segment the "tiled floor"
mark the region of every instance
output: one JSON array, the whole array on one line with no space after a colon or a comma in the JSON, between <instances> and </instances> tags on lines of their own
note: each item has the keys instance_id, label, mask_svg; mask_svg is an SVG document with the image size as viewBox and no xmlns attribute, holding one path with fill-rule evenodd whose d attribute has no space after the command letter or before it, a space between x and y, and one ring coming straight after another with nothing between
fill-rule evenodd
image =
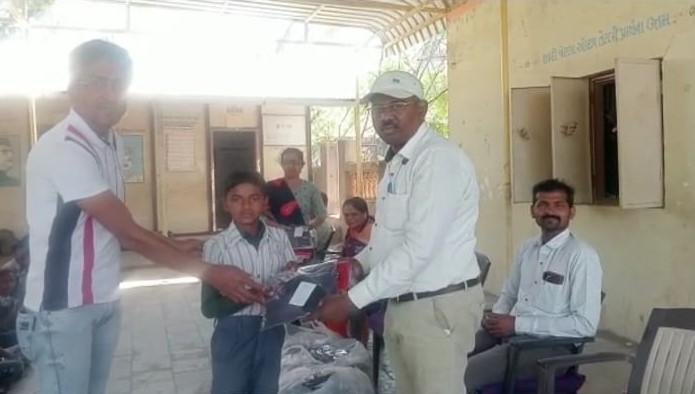
<instances>
[{"instance_id":1,"label":"tiled floor","mask_svg":"<svg viewBox=\"0 0 695 394\"><path fill-rule=\"evenodd\" d=\"M209 340L212 330L211 322L201 316L199 309L199 284L171 284L161 286L128 288L123 290L122 306L124 315L122 333L113 366L109 392L113 394L182 394L209 393L210 381ZM617 363L584 368L583 372L588 375L588 382L583 390L582 394L610 394L622 392L628 375L628 367ZM175 273L157 268L127 269L123 281L131 284L136 280L147 280L177 277ZM634 351L623 344L600 337L595 343L589 345L586 351ZM35 375L32 373L13 389L11 393L24 394L37 393ZM382 372L381 394L395 394L391 373L386 365Z\"/></svg>"}]
</instances>

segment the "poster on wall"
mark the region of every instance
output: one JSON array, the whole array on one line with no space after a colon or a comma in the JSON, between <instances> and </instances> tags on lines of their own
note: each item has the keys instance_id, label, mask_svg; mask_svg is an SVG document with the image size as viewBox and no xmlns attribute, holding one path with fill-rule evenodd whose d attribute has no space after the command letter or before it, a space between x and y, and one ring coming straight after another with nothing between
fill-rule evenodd
<instances>
[{"instance_id":1,"label":"poster on wall","mask_svg":"<svg viewBox=\"0 0 695 394\"><path fill-rule=\"evenodd\" d=\"M301 146L306 145L306 121L304 115L263 115L263 131L264 145L276 145L280 146L297 145Z\"/></svg>"},{"instance_id":2,"label":"poster on wall","mask_svg":"<svg viewBox=\"0 0 695 394\"><path fill-rule=\"evenodd\" d=\"M124 179L126 183L144 183L145 179L144 174L144 138L142 134L123 134L122 137L124 149L123 158L123 169Z\"/></svg>"},{"instance_id":3,"label":"poster on wall","mask_svg":"<svg viewBox=\"0 0 695 394\"><path fill-rule=\"evenodd\" d=\"M166 156L167 170L175 172L186 172L195 170L195 135L194 130L183 128L179 129L164 130L166 146Z\"/></svg>"},{"instance_id":4,"label":"poster on wall","mask_svg":"<svg viewBox=\"0 0 695 394\"><path fill-rule=\"evenodd\" d=\"M16 187L21 185L21 175L20 164L21 160L20 149L20 143L18 135L0 134L0 187Z\"/></svg>"}]
</instances>

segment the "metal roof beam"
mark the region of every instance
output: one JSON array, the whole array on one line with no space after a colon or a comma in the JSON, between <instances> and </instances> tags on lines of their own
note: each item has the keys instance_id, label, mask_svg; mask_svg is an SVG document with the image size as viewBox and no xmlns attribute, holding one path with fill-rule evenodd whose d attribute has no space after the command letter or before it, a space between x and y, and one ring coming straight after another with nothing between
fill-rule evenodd
<instances>
[{"instance_id":1,"label":"metal roof beam","mask_svg":"<svg viewBox=\"0 0 695 394\"><path fill-rule=\"evenodd\" d=\"M388 43L383 46L385 51L391 50L392 47L410 36L416 33L422 29L434 23L443 18L443 15L433 15L428 18L413 27L405 32L397 36Z\"/></svg>"},{"instance_id":2,"label":"metal roof beam","mask_svg":"<svg viewBox=\"0 0 695 394\"><path fill-rule=\"evenodd\" d=\"M318 15L325 6L326 5L321 5L317 7L316 8L305 20L304 23L310 23L312 19Z\"/></svg>"},{"instance_id":3,"label":"metal roof beam","mask_svg":"<svg viewBox=\"0 0 695 394\"><path fill-rule=\"evenodd\" d=\"M252 16L261 17L282 17L291 18L297 20L303 20L306 14L305 12L289 9L278 8L276 9L257 9L250 7L241 7L232 3L228 4L226 8L208 5L191 0L181 0L174 3L173 2L163 3L158 0L132 0L131 6L146 6L156 8L175 9L179 9L229 14L236 13Z\"/></svg>"},{"instance_id":4,"label":"metal roof beam","mask_svg":"<svg viewBox=\"0 0 695 394\"><path fill-rule=\"evenodd\" d=\"M388 2L372 0L278 0L276 1L269 1L278 4L316 5L329 5L344 8L352 8L365 9L401 11L406 12L413 8L413 6L401 3ZM422 10L429 13L443 13L447 12L446 8L434 7L427 7ZM249 0L245 3L261 3L262 1L255 0ZM267 0L262 2L269 2Z\"/></svg>"},{"instance_id":5,"label":"metal roof beam","mask_svg":"<svg viewBox=\"0 0 695 394\"><path fill-rule=\"evenodd\" d=\"M402 15L397 19L390 23L381 30L382 34L384 34L390 30L395 28L404 22L409 18L413 17L416 14L420 12L434 2L430 1L428 2L424 2L418 6L415 7L410 10ZM363 46L366 46L376 37L379 35L375 33L373 36L366 40Z\"/></svg>"},{"instance_id":6,"label":"metal roof beam","mask_svg":"<svg viewBox=\"0 0 695 394\"><path fill-rule=\"evenodd\" d=\"M273 9L244 6L235 1L229 1L225 4L212 5L209 1L185 0L168 1L156 0L131 0L131 7L135 6L168 9L177 9L216 13L237 14L258 17L281 18L289 19L294 21L303 22L310 13L301 9L285 8L274 6ZM332 25L365 28L371 31L381 29L385 22L375 15L367 12L346 12L342 13L338 10L329 10L324 7L324 11L313 17L314 23L320 23ZM118 0L105 0L110 3L121 2ZM358 18L352 17L356 14L360 15Z\"/></svg>"}]
</instances>

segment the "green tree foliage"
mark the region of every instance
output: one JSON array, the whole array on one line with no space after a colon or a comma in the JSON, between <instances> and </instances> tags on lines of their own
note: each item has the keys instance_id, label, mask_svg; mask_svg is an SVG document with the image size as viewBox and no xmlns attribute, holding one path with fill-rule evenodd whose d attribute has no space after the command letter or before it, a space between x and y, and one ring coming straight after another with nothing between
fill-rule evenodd
<instances>
[{"instance_id":1,"label":"green tree foliage","mask_svg":"<svg viewBox=\"0 0 695 394\"><path fill-rule=\"evenodd\" d=\"M425 97L429 103L427 122L446 138L449 134L448 126L447 61L447 50L446 33L444 32L419 45L413 47L396 55L385 59L382 72L390 70L400 70L407 71L419 77L425 90Z\"/></svg>"},{"instance_id":2,"label":"green tree foliage","mask_svg":"<svg viewBox=\"0 0 695 394\"><path fill-rule=\"evenodd\" d=\"M429 105L427 120L432 127L445 137L449 136L448 119L448 91L446 51L446 34L442 33L425 42L406 51L383 59L380 69L361 77L359 83L361 94L365 94L378 75L385 71L398 70L408 71L419 77L423 84ZM334 142L342 137L354 138L355 134L353 107L313 107L311 111L313 152L318 153L320 144L326 142ZM369 114L364 106L359 106L361 127L363 138L363 143L371 143L375 140L373 128L370 121Z\"/></svg>"},{"instance_id":3,"label":"green tree foliage","mask_svg":"<svg viewBox=\"0 0 695 394\"><path fill-rule=\"evenodd\" d=\"M21 30L21 24L27 22L32 18L38 15L53 4L54 0L2 0L0 3L0 39L5 38Z\"/></svg>"}]
</instances>

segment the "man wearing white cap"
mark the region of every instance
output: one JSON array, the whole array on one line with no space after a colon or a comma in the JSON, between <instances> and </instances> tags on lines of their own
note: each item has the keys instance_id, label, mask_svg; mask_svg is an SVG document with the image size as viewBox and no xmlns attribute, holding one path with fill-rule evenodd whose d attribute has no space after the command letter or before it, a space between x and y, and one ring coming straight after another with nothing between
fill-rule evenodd
<instances>
[{"instance_id":1,"label":"man wearing white cap","mask_svg":"<svg viewBox=\"0 0 695 394\"><path fill-rule=\"evenodd\" d=\"M478 215L479 191L472 162L456 145L438 135L425 121L428 105L424 98L422 85L416 77L406 72L392 71L378 77L364 101L370 104L373 124L380 137L390 146L385 174L379 185L375 222L370 243L356 258L362 268L368 275L345 295L332 296L324 301L316 316L329 320L337 320L377 300L389 299L385 322L385 341L394 368L398 394L465 394L463 378L468 354L473 348L474 336L482 317L483 295L479 280L479 271L474 252L476 242L475 227Z\"/></svg>"}]
</instances>

